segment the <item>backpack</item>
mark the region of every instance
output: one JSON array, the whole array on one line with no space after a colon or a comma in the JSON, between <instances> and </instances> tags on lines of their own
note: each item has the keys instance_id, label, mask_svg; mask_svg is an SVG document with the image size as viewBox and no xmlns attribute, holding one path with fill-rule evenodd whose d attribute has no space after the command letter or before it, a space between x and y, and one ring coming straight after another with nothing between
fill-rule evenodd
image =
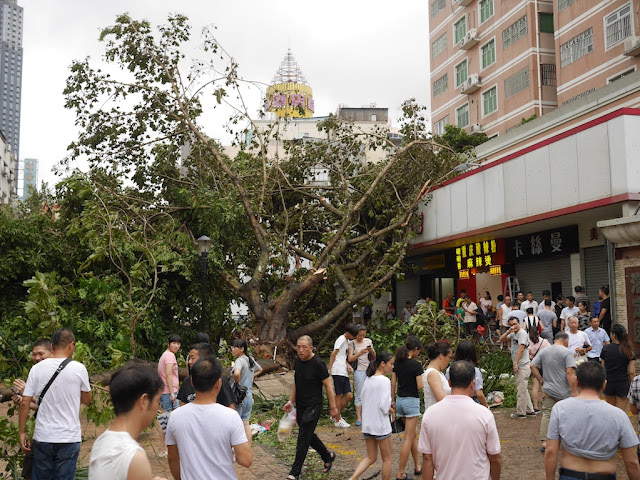
<instances>
[{"instance_id":1,"label":"backpack","mask_svg":"<svg viewBox=\"0 0 640 480\"><path fill-rule=\"evenodd\" d=\"M531 323L530 318L533 318L528 316L526 321L527 327L527 333L532 327L536 328L537 325L538 334L539 334L543 331L543 327L542 324L537 316L534 316L533 319L535 320L534 324Z\"/></svg>"}]
</instances>

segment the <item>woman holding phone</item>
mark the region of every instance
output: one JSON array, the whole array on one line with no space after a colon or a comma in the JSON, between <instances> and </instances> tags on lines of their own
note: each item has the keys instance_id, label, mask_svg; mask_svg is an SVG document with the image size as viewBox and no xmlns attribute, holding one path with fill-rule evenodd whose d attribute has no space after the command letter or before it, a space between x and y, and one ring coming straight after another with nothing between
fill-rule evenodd
<instances>
[{"instance_id":1,"label":"woman holding phone","mask_svg":"<svg viewBox=\"0 0 640 480\"><path fill-rule=\"evenodd\" d=\"M355 394L356 426L362 426L362 391L366 377L366 372L370 363L376 356L371 339L366 338L366 327L363 325L357 325L358 333L353 341L349 341L348 356L349 363L358 362L354 368L354 384Z\"/></svg>"}]
</instances>

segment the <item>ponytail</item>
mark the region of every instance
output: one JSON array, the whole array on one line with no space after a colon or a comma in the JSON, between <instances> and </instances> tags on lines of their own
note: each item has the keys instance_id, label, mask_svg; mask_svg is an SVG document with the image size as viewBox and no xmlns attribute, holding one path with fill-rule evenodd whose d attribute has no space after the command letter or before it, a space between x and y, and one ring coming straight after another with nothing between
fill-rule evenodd
<instances>
[{"instance_id":1,"label":"ponytail","mask_svg":"<svg viewBox=\"0 0 640 480\"><path fill-rule=\"evenodd\" d=\"M409 352L417 348L421 350L422 349L422 345L418 338L414 336L408 336L404 345L399 348L398 349L395 354L396 359L401 361L409 358Z\"/></svg>"},{"instance_id":2,"label":"ponytail","mask_svg":"<svg viewBox=\"0 0 640 480\"><path fill-rule=\"evenodd\" d=\"M429 360L433 360L441 354L446 356L451 350L451 345L445 341L441 340L428 345L427 350Z\"/></svg>"},{"instance_id":3,"label":"ponytail","mask_svg":"<svg viewBox=\"0 0 640 480\"><path fill-rule=\"evenodd\" d=\"M232 343L232 346L238 348L242 348L244 353L247 357L249 361L249 365L251 370L253 370L255 366L255 360L251 357L248 354L248 347L247 343L244 339L240 338L236 338Z\"/></svg>"},{"instance_id":4,"label":"ponytail","mask_svg":"<svg viewBox=\"0 0 640 480\"><path fill-rule=\"evenodd\" d=\"M379 367L383 362L388 363L393 356L388 352L384 351L377 353L375 360L371 361L366 371L367 378L373 376Z\"/></svg>"},{"instance_id":5,"label":"ponytail","mask_svg":"<svg viewBox=\"0 0 640 480\"><path fill-rule=\"evenodd\" d=\"M615 324L611 329L611 333L616 335L620 345L620 351L625 358L630 361L634 358L634 349L628 334L624 326L619 324Z\"/></svg>"}]
</instances>

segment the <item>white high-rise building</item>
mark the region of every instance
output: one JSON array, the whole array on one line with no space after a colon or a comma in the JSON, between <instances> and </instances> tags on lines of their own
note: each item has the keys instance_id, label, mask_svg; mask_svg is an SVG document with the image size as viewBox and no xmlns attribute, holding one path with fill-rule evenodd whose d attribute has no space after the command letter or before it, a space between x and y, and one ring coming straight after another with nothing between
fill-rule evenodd
<instances>
[{"instance_id":1,"label":"white high-rise building","mask_svg":"<svg viewBox=\"0 0 640 480\"><path fill-rule=\"evenodd\" d=\"M0 116L0 129L15 156L17 162L19 157L21 91L23 52L22 44L23 32L23 8L17 5L17 0L0 0L0 98L2 109ZM17 163L14 168L18 169Z\"/></svg>"}]
</instances>

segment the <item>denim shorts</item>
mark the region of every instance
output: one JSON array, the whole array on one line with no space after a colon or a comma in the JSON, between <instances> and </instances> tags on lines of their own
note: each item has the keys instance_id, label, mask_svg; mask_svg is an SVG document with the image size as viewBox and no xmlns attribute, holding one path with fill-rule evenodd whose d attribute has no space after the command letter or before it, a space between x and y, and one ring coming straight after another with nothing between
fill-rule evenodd
<instances>
[{"instance_id":1,"label":"denim shorts","mask_svg":"<svg viewBox=\"0 0 640 480\"><path fill-rule=\"evenodd\" d=\"M241 404L237 407L237 411L243 421L249 421L250 416L252 411L252 407L254 402L251 392L249 391Z\"/></svg>"},{"instance_id":2,"label":"denim shorts","mask_svg":"<svg viewBox=\"0 0 640 480\"><path fill-rule=\"evenodd\" d=\"M416 417L420 416L420 399L416 397L397 397L396 402L396 417Z\"/></svg>"},{"instance_id":3,"label":"denim shorts","mask_svg":"<svg viewBox=\"0 0 640 480\"><path fill-rule=\"evenodd\" d=\"M174 400L173 407L170 398L170 394L166 393L168 394L162 394L160 399L160 403L162 407L165 411L170 411L175 409L179 407L179 404L177 398L177 394L174 395Z\"/></svg>"},{"instance_id":4,"label":"denim shorts","mask_svg":"<svg viewBox=\"0 0 640 480\"><path fill-rule=\"evenodd\" d=\"M375 436L377 435L372 435L367 433L363 433L363 438L366 439L374 439L378 441L383 440L387 438L390 438L392 434L390 433L385 435Z\"/></svg>"}]
</instances>

